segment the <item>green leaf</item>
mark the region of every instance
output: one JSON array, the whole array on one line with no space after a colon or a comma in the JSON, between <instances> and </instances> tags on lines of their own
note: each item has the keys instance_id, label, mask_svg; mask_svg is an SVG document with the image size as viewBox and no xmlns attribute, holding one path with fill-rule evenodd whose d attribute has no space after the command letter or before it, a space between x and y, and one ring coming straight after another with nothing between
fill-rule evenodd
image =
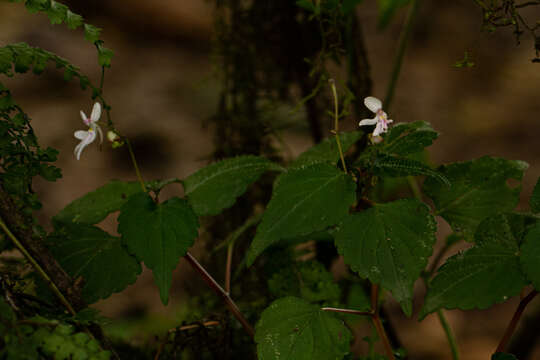
<instances>
[{"instance_id":1,"label":"green leaf","mask_svg":"<svg viewBox=\"0 0 540 360\"><path fill-rule=\"evenodd\" d=\"M55 216L53 217L53 221L63 223L68 223L72 222L76 223L95 224L104 219L108 214L119 210L131 195L141 191L141 185L137 182L125 182L114 180L74 201L68 205Z\"/></svg>"},{"instance_id":2,"label":"green leaf","mask_svg":"<svg viewBox=\"0 0 540 360\"><path fill-rule=\"evenodd\" d=\"M533 192L530 198L529 203L532 212L536 213L540 213L540 178L539 178L533 190Z\"/></svg>"},{"instance_id":3,"label":"green leaf","mask_svg":"<svg viewBox=\"0 0 540 360\"><path fill-rule=\"evenodd\" d=\"M477 246L449 258L442 267L438 270L437 275L430 283L424 305L419 315L420 319L441 308L452 309L456 308L467 310L475 308L484 309L494 304L506 301L509 297L517 295L527 283L519 262L519 245L527 228L535 219L522 215L511 213L507 214L501 214L488 218L479 225L476 237Z\"/></svg>"},{"instance_id":4,"label":"green leaf","mask_svg":"<svg viewBox=\"0 0 540 360\"><path fill-rule=\"evenodd\" d=\"M55 166L51 165L43 164L43 163L39 165L39 175L42 176L45 180L53 182L62 177L61 170Z\"/></svg>"},{"instance_id":5,"label":"green leaf","mask_svg":"<svg viewBox=\"0 0 540 360\"><path fill-rule=\"evenodd\" d=\"M378 0L379 15L378 20L378 24L379 28L385 28L389 23L397 10L398 9L408 4L411 0Z\"/></svg>"},{"instance_id":6,"label":"green leaf","mask_svg":"<svg viewBox=\"0 0 540 360\"><path fill-rule=\"evenodd\" d=\"M491 358L491 360L518 360L514 355L506 353L498 352L494 354L493 354Z\"/></svg>"},{"instance_id":7,"label":"green leaf","mask_svg":"<svg viewBox=\"0 0 540 360\"><path fill-rule=\"evenodd\" d=\"M53 0L50 0L50 8L46 10L46 13L49 18L50 22L53 24L60 24L66 20L66 13L68 10L67 6L64 5L57 2Z\"/></svg>"},{"instance_id":8,"label":"green leaf","mask_svg":"<svg viewBox=\"0 0 540 360\"><path fill-rule=\"evenodd\" d=\"M379 284L384 288L390 291L395 299L400 303L405 314L410 316L412 311L413 284L425 268L435 242L436 223L427 206L423 203L415 199L404 199L389 203L380 204L361 212L353 214L346 218L340 226L335 238L336 245L340 254L344 255L344 262L362 277L367 278L373 283Z\"/></svg>"},{"instance_id":9,"label":"green leaf","mask_svg":"<svg viewBox=\"0 0 540 360\"><path fill-rule=\"evenodd\" d=\"M29 12L34 13L32 12L43 11L46 9L49 2L48 0L28 0L24 3Z\"/></svg>"},{"instance_id":10,"label":"green leaf","mask_svg":"<svg viewBox=\"0 0 540 360\"><path fill-rule=\"evenodd\" d=\"M283 267L268 280L268 287L271 294L276 298L288 296L298 296L310 302L331 301L339 301L341 293L340 289L333 276L322 264L316 261L311 261L307 262L301 262L296 265Z\"/></svg>"},{"instance_id":11,"label":"green leaf","mask_svg":"<svg viewBox=\"0 0 540 360\"><path fill-rule=\"evenodd\" d=\"M536 226L531 229L525 237L523 246L521 248L521 262L522 268L526 275L533 285L536 290L540 290L540 222Z\"/></svg>"},{"instance_id":12,"label":"green leaf","mask_svg":"<svg viewBox=\"0 0 540 360\"><path fill-rule=\"evenodd\" d=\"M63 228L48 239L51 251L62 267L75 279L81 276L85 280L82 294L85 301L90 304L109 297L113 293L121 291L129 285L134 283L141 270L140 264L133 256L129 255L121 243L120 239L112 236L97 227L80 224L65 224Z\"/></svg>"},{"instance_id":13,"label":"green leaf","mask_svg":"<svg viewBox=\"0 0 540 360\"><path fill-rule=\"evenodd\" d=\"M518 203L521 185L511 189L507 184L507 180L512 179L521 180L524 170L529 166L524 162L492 157L483 157L472 161L451 164L438 168L439 172L449 180L452 185L449 187L431 178L426 179L423 186L424 193L433 200L437 211L437 215L442 216L451 226L456 233L464 237L466 241L471 241L477 226L485 218L496 213L512 210Z\"/></svg>"},{"instance_id":14,"label":"green leaf","mask_svg":"<svg viewBox=\"0 0 540 360\"><path fill-rule=\"evenodd\" d=\"M66 13L66 22L67 26L71 29L75 29L83 25L83 17L79 15L72 12L68 9Z\"/></svg>"},{"instance_id":15,"label":"green leaf","mask_svg":"<svg viewBox=\"0 0 540 360\"><path fill-rule=\"evenodd\" d=\"M347 215L349 208L356 199L355 185L351 177L333 166L321 163L297 169L290 170L282 175L277 179L272 197L264 214L261 223L258 227L256 235L247 254L247 266L251 265L257 256L270 246L284 238L291 238L304 235L321 230L336 224Z\"/></svg>"},{"instance_id":16,"label":"green leaf","mask_svg":"<svg viewBox=\"0 0 540 360\"><path fill-rule=\"evenodd\" d=\"M199 170L185 179L183 183L186 195L196 214L200 216L203 215L214 215L233 205L237 198L244 193L249 185L254 182L266 171L276 169L277 165L262 157L252 156L251 155L232 158L211 164Z\"/></svg>"},{"instance_id":17,"label":"green leaf","mask_svg":"<svg viewBox=\"0 0 540 360\"><path fill-rule=\"evenodd\" d=\"M373 171L375 175L386 177L399 177L411 175L425 175L433 178L446 186L451 186L449 180L443 175L429 166L419 161L407 158L390 155L382 153L384 154L379 154L373 163Z\"/></svg>"},{"instance_id":18,"label":"green leaf","mask_svg":"<svg viewBox=\"0 0 540 360\"><path fill-rule=\"evenodd\" d=\"M0 95L0 110L1 112L8 111L14 108L16 104L15 103L13 100L12 96L8 93L4 93L4 95Z\"/></svg>"},{"instance_id":19,"label":"green leaf","mask_svg":"<svg viewBox=\"0 0 540 360\"><path fill-rule=\"evenodd\" d=\"M315 6L311 0L297 0L296 3L296 5L306 10L313 12L315 12L316 9Z\"/></svg>"},{"instance_id":20,"label":"green leaf","mask_svg":"<svg viewBox=\"0 0 540 360\"><path fill-rule=\"evenodd\" d=\"M99 40L99 37L102 30L101 29L89 24L84 24L85 39L90 42L94 43Z\"/></svg>"},{"instance_id":21,"label":"green leaf","mask_svg":"<svg viewBox=\"0 0 540 360\"><path fill-rule=\"evenodd\" d=\"M295 168L315 163L327 162L330 163L336 163L339 159L339 153L335 137L331 137L324 140L320 143L312 147L301 154L289 165L289 168ZM343 152L345 152L359 139L360 139L363 133L359 131L355 131L349 132L340 133L340 140Z\"/></svg>"},{"instance_id":22,"label":"green leaf","mask_svg":"<svg viewBox=\"0 0 540 360\"><path fill-rule=\"evenodd\" d=\"M23 43L13 44L12 47L15 53L14 62L14 66L15 72L20 73L26 73L32 65L34 61L34 53L33 49L28 46L27 44Z\"/></svg>"},{"instance_id":23,"label":"green leaf","mask_svg":"<svg viewBox=\"0 0 540 360\"><path fill-rule=\"evenodd\" d=\"M398 124L390 130L383 143L381 143L385 152L396 154L404 156L422 151L427 147L431 145L438 136L438 133L432 129L429 123L421 121L410 123Z\"/></svg>"},{"instance_id":24,"label":"green leaf","mask_svg":"<svg viewBox=\"0 0 540 360\"><path fill-rule=\"evenodd\" d=\"M354 11L357 5L361 3L364 0L343 0L342 9L344 14L348 14Z\"/></svg>"},{"instance_id":25,"label":"green leaf","mask_svg":"<svg viewBox=\"0 0 540 360\"><path fill-rule=\"evenodd\" d=\"M162 303L167 305L169 292L172 280L172 272L176 267L180 257L184 256L198 234L198 222L195 214L185 199L172 198L161 204L156 204L147 193L140 193L130 197L127 203L122 206L121 213L118 219L119 223L118 232L122 234L122 238L131 253L144 262L146 266L153 270L154 278L160 292Z\"/></svg>"},{"instance_id":26,"label":"green leaf","mask_svg":"<svg viewBox=\"0 0 540 360\"><path fill-rule=\"evenodd\" d=\"M98 62L100 66L106 67L110 67L111 65L111 60L113 56L113 51L109 49L102 46L99 46L98 51Z\"/></svg>"},{"instance_id":27,"label":"green leaf","mask_svg":"<svg viewBox=\"0 0 540 360\"><path fill-rule=\"evenodd\" d=\"M303 360L329 360L342 359L349 351L351 336L350 332L341 320L336 319L332 314L320 310L318 306L311 305L305 301L294 297L287 297L275 301L263 312L259 321L256 326L255 340L257 344L258 360L286 359Z\"/></svg>"},{"instance_id":28,"label":"green leaf","mask_svg":"<svg viewBox=\"0 0 540 360\"><path fill-rule=\"evenodd\" d=\"M9 75L11 73L13 60L13 54L11 50L7 48L3 47L1 48L0 49L0 73L3 73Z\"/></svg>"}]
</instances>

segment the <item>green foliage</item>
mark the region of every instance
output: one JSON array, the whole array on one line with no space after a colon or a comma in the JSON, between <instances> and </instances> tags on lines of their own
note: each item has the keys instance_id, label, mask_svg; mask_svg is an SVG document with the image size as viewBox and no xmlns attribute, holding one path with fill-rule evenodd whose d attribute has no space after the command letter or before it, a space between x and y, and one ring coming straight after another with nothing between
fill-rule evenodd
<instances>
[{"instance_id":1,"label":"green foliage","mask_svg":"<svg viewBox=\"0 0 540 360\"><path fill-rule=\"evenodd\" d=\"M380 28L385 28L390 22L398 9L409 4L410 0L377 0L378 4L379 10L378 24Z\"/></svg>"},{"instance_id":2,"label":"green foliage","mask_svg":"<svg viewBox=\"0 0 540 360\"><path fill-rule=\"evenodd\" d=\"M414 199L406 199L384 204L378 204L364 211L350 215L340 225L335 237L335 241L339 251L344 257L344 261L363 278L367 278L373 283L379 284L384 288L390 291L395 299L400 303L404 313L410 316L412 311L413 283L417 280L427 264L435 239L436 224L426 205Z\"/></svg>"},{"instance_id":3,"label":"green foliage","mask_svg":"<svg viewBox=\"0 0 540 360\"><path fill-rule=\"evenodd\" d=\"M265 172L271 170L282 170L279 166L262 157L252 156L248 155L229 159L214 163L199 170L184 180L183 183L187 198L197 215L215 215L219 213L223 210L233 205L237 198L244 193L249 185L254 182Z\"/></svg>"},{"instance_id":4,"label":"green foliage","mask_svg":"<svg viewBox=\"0 0 540 360\"><path fill-rule=\"evenodd\" d=\"M324 229L337 223L347 215L349 208L355 200L355 185L350 176L338 169L330 165L322 163L291 170L279 176L276 182L272 197L263 216L262 220L257 229L257 233L247 254L247 262L248 266L252 264L257 256L267 248L281 239L301 236Z\"/></svg>"},{"instance_id":5,"label":"green foliage","mask_svg":"<svg viewBox=\"0 0 540 360\"><path fill-rule=\"evenodd\" d=\"M130 284L134 283L138 275L142 270L140 265L134 257L128 254L122 245L120 239L112 236L97 227L80 224L67 224L49 238L49 245L52 252L63 268L75 279L82 277L84 281L83 296L86 302L90 304L102 299L108 298L112 293L121 291Z\"/></svg>"},{"instance_id":6,"label":"green foliage","mask_svg":"<svg viewBox=\"0 0 540 360\"><path fill-rule=\"evenodd\" d=\"M141 191L141 185L137 182L126 182L113 180L105 185L93 191L86 194L80 198L75 200L69 204L56 215L52 218L55 223L69 223L94 224L98 223L107 217L108 214L119 210L127 201L130 196Z\"/></svg>"},{"instance_id":7,"label":"green foliage","mask_svg":"<svg viewBox=\"0 0 540 360\"><path fill-rule=\"evenodd\" d=\"M498 212L511 211L518 203L521 185L511 188L506 184L509 179L521 180L524 170L529 166L524 162L492 157L483 157L475 160L447 165L440 167L438 171L450 181L451 188L431 178L426 179L423 188L424 193L433 200L437 211L436 213L445 219L456 233L463 236L467 241L472 241L476 228L483 219Z\"/></svg>"},{"instance_id":8,"label":"green foliage","mask_svg":"<svg viewBox=\"0 0 540 360\"><path fill-rule=\"evenodd\" d=\"M111 351L104 351L96 340L90 340L89 336L83 332L78 332L73 325L55 320L50 320L40 317L31 317L26 320L31 325L12 323L10 328L6 329L0 335L0 342L3 341L3 347L0 351L0 359L4 360L31 360L42 359L75 360L100 359L107 360L111 358Z\"/></svg>"},{"instance_id":9,"label":"green foliage","mask_svg":"<svg viewBox=\"0 0 540 360\"><path fill-rule=\"evenodd\" d=\"M275 301L263 312L256 326L255 340L257 344L258 360L281 359L308 360L329 360L340 359L348 353L351 336L350 332L344 325L342 321L303 300L292 297L287 297Z\"/></svg>"},{"instance_id":10,"label":"green foliage","mask_svg":"<svg viewBox=\"0 0 540 360\"><path fill-rule=\"evenodd\" d=\"M343 0L342 7L343 12L346 14L352 13L355 10L356 6L360 4L363 0Z\"/></svg>"},{"instance_id":11,"label":"green foliage","mask_svg":"<svg viewBox=\"0 0 540 360\"><path fill-rule=\"evenodd\" d=\"M430 282L424 305L419 316L422 318L428 314L441 308L466 310L475 308L484 309L496 303L506 301L509 297L517 295L528 282L520 266L520 245L527 230L536 220L524 215L510 213L497 215L487 219L481 223L475 236L476 246L466 251L449 258L438 271L436 277Z\"/></svg>"},{"instance_id":12,"label":"green foliage","mask_svg":"<svg viewBox=\"0 0 540 360\"><path fill-rule=\"evenodd\" d=\"M498 352L492 355L491 360L518 360L515 356L511 354Z\"/></svg>"},{"instance_id":13,"label":"green foliage","mask_svg":"<svg viewBox=\"0 0 540 360\"><path fill-rule=\"evenodd\" d=\"M339 301L341 294L339 286L335 282L332 274L320 263L316 261L310 261L308 262L301 262L282 268L268 280L268 287L271 294L276 298L290 296L296 296L301 298L310 302L335 302Z\"/></svg>"},{"instance_id":14,"label":"green foliage","mask_svg":"<svg viewBox=\"0 0 540 360\"><path fill-rule=\"evenodd\" d=\"M33 129L30 123L30 119L13 100L9 91L5 89L0 91L0 181L4 190L9 193L19 209L26 214L41 207L41 204L32 190L33 178L38 175L48 181L54 181L61 177L61 170L50 164L57 159L58 151L51 148L42 149L39 145ZM7 67L1 64L4 60L13 61L17 56L8 47L0 48L0 69L6 72L11 71L11 65Z\"/></svg>"},{"instance_id":15,"label":"green foliage","mask_svg":"<svg viewBox=\"0 0 540 360\"><path fill-rule=\"evenodd\" d=\"M302 153L289 165L289 168L293 168L300 167L316 163L326 162L335 164L339 159L339 153L335 137L330 137ZM351 132L340 133L340 140L342 147L342 149L345 153L354 143L360 139L363 133L359 131L355 131Z\"/></svg>"},{"instance_id":16,"label":"green foliage","mask_svg":"<svg viewBox=\"0 0 540 360\"><path fill-rule=\"evenodd\" d=\"M122 240L127 247L139 260L144 261L145 265L153 271L155 281L159 289L162 302L167 305L172 278L172 272L177 265L180 257L185 255L187 251L197 236L198 222L195 214L187 201L177 198L172 198L161 204L155 203L149 195L144 193L140 193L131 196L121 209L121 213L118 219L119 223L118 230L122 235Z\"/></svg>"},{"instance_id":17,"label":"green foliage","mask_svg":"<svg viewBox=\"0 0 540 360\"><path fill-rule=\"evenodd\" d=\"M447 187L451 186L450 181L443 175L437 171L433 170L430 166L419 161L407 158L384 154L378 154L372 165L372 170L375 175L386 177L399 177L413 175L425 175L434 179Z\"/></svg>"},{"instance_id":18,"label":"green foliage","mask_svg":"<svg viewBox=\"0 0 540 360\"><path fill-rule=\"evenodd\" d=\"M539 178L533 190L533 192L530 198L529 203L532 212L536 213L540 213L540 178Z\"/></svg>"},{"instance_id":19,"label":"green foliage","mask_svg":"<svg viewBox=\"0 0 540 360\"><path fill-rule=\"evenodd\" d=\"M89 86L92 88L94 93L99 93L99 89L92 85L88 77L81 73L79 68L71 64L68 60L40 48L34 48L25 43L17 43L15 44L10 44L0 48L0 73L10 77L14 75L13 69L17 73L27 73L32 67L34 74L41 74L49 62L53 63L57 69L64 69L64 79L67 81L78 77L81 89L85 90ZM5 105L3 107L0 100L0 111L4 109L11 110L14 106L9 107Z\"/></svg>"},{"instance_id":20,"label":"green foliage","mask_svg":"<svg viewBox=\"0 0 540 360\"><path fill-rule=\"evenodd\" d=\"M433 129L429 123L422 121L418 121L410 123L399 123L392 127L385 136L385 141L378 145L384 152L403 156L420 152L432 144L439 134Z\"/></svg>"},{"instance_id":21,"label":"green foliage","mask_svg":"<svg viewBox=\"0 0 540 360\"><path fill-rule=\"evenodd\" d=\"M521 254L520 258L522 267L527 277L532 283L536 290L540 290L540 223L537 223L527 234L524 239L524 243L521 249Z\"/></svg>"}]
</instances>

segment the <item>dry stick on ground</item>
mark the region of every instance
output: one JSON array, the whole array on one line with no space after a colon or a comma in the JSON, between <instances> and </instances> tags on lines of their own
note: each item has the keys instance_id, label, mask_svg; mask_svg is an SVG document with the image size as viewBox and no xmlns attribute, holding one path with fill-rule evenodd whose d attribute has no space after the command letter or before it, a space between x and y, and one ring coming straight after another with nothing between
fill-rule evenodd
<instances>
[{"instance_id":1,"label":"dry stick on ground","mask_svg":"<svg viewBox=\"0 0 540 360\"><path fill-rule=\"evenodd\" d=\"M227 307L233 315L241 324L250 337L254 338L254 330L247 320L240 311L236 304L234 302L229 295L191 254L188 252L184 257L197 272L201 275L203 279L210 287L213 291L223 299Z\"/></svg>"}]
</instances>

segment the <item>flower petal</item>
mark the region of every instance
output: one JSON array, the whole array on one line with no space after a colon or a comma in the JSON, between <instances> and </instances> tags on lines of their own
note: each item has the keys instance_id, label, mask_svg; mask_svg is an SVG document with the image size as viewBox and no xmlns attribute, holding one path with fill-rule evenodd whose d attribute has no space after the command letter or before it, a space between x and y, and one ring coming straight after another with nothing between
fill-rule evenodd
<instances>
[{"instance_id":1,"label":"flower petal","mask_svg":"<svg viewBox=\"0 0 540 360\"><path fill-rule=\"evenodd\" d=\"M85 113L81 110L80 113L82 119L85 124L88 125L89 121L89 120Z\"/></svg>"},{"instance_id":2,"label":"flower petal","mask_svg":"<svg viewBox=\"0 0 540 360\"><path fill-rule=\"evenodd\" d=\"M96 102L93 107L93 108L90 119L91 122L97 122L99 119L101 115L101 106L99 102Z\"/></svg>"},{"instance_id":3,"label":"flower petal","mask_svg":"<svg viewBox=\"0 0 540 360\"><path fill-rule=\"evenodd\" d=\"M100 144L104 143L103 142L103 134L102 130L99 125L98 126L95 122L93 125L94 132L95 131L99 134L100 140Z\"/></svg>"},{"instance_id":4,"label":"flower petal","mask_svg":"<svg viewBox=\"0 0 540 360\"><path fill-rule=\"evenodd\" d=\"M74 152L75 155L78 161L80 158L81 152L82 152L84 148L94 141L96 137L96 132L94 131L85 131L86 135L86 137L82 139L80 143L75 147Z\"/></svg>"},{"instance_id":5,"label":"flower petal","mask_svg":"<svg viewBox=\"0 0 540 360\"><path fill-rule=\"evenodd\" d=\"M386 130L384 127L384 123L382 122L378 122L376 127L372 135L374 136L378 136L383 133L387 131Z\"/></svg>"},{"instance_id":6,"label":"flower petal","mask_svg":"<svg viewBox=\"0 0 540 360\"><path fill-rule=\"evenodd\" d=\"M367 97L364 99L364 103L367 108L374 113L375 113L382 108L382 102L378 99L374 97Z\"/></svg>"},{"instance_id":7,"label":"flower petal","mask_svg":"<svg viewBox=\"0 0 540 360\"><path fill-rule=\"evenodd\" d=\"M80 139L78 140L83 140L87 135L88 131L80 130L79 130L74 133L75 138Z\"/></svg>"},{"instance_id":8,"label":"flower petal","mask_svg":"<svg viewBox=\"0 0 540 360\"><path fill-rule=\"evenodd\" d=\"M372 119L364 119L359 122L359 126L362 126L373 125L377 123L377 117L376 117Z\"/></svg>"}]
</instances>

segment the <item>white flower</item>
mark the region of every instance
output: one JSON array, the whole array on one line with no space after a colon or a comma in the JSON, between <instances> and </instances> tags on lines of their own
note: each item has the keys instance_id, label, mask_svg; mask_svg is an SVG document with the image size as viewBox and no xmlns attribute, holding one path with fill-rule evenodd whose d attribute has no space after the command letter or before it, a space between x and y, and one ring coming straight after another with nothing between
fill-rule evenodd
<instances>
[{"instance_id":1,"label":"white flower","mask_svg":"<svg viewBox=\"0 0 540 360\"><path fill-rule=\"evenodd\" d=\"M79 130L74 133L74 137L82 141L75 147L74 152L75 156L79 161L81 153L85 147L92 143L95 139L98 133L100 137L100 144L103 140L103 135L102 131L100 127L97 123L101 115L101 104L96 102L93 107L92 112L89 119L84 112L80 110L80 114L83 121L89 128L87 131L83 130Z\"/></svg>"},{"instance_id":2,"label":"white flower","mask_svg":"<svg viewBox=\"0 0 540 360\"><path fill-rule=\"evenodd\" d=\"M393 120L388 119L386 112L383 111L382 106L382 102L378 99L374 97L365 97L364 102L365 106L374 113L375 113L375 117L372 119L364 119L359 122L359 126L373 125L376 124L376 128L373 132L373 136L378 136L383 133L387 132L388 128L388 124L392 123Z\"/></svg>"}]
</instances>

